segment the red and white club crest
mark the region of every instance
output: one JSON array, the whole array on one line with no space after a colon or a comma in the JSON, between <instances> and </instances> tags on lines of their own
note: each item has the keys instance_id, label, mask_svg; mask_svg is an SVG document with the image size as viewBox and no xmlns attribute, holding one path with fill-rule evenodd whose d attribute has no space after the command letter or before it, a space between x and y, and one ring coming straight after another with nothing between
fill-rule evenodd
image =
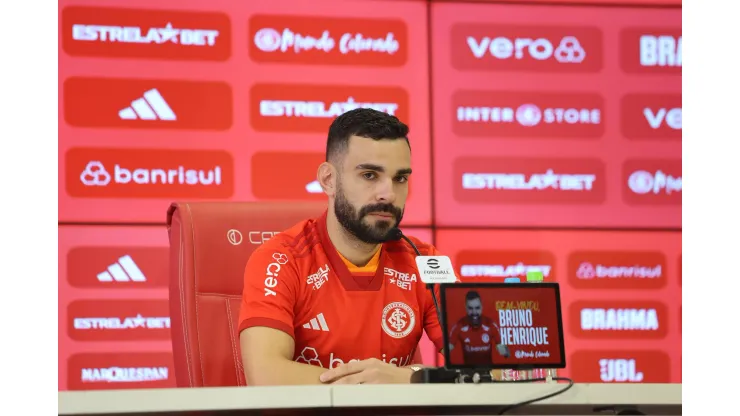
<instances>
[{"instance_id":1,"label":"red and white club crest","mask_svg":"<svg viewBox=\"0 0 740 416\"><path fill-rule=\"evenodd\" d=\"M405 337L413 330L416 320L414 312L412 308L402 302L392 302L385 307L382 314L382 327L386 334L397 339Z\"/></svg>"}]
</instances>

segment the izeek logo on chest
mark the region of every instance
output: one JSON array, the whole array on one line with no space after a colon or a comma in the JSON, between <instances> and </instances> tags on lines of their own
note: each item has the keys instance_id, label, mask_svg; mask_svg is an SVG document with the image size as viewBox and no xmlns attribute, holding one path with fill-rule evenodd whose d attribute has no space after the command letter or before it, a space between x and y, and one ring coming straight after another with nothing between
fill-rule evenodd
<instances>
[{"instance_id":1,"label":"izeek logo on chest","mask_svg":"<svg viewBox=\"0 0 740 416\"><path fill-rule=\"evenodd\" d=\"M453 283L457 280L449 257L445 256L417 256L415 260L419 271L420 277L422 282L431 284L444 283Z\"/></svg>"}]
</instances>

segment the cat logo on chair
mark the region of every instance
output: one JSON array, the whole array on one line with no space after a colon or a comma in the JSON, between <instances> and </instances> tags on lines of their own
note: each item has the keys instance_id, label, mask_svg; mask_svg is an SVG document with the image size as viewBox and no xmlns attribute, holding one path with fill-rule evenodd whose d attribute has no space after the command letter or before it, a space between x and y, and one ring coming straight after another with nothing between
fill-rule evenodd
<instances>
[{"instance_id":1,"label":"cat logo on chair","mask_svg":"<svg viewBox=\"0 0 740 416\"><path fill-rule=\"evenodd\" d=\"M278 234L278 232L266 231L250 231L248 235L249 236L249 240L251 244L260 245L271 239L273 237Z\"/></svg>"}]
</instances>

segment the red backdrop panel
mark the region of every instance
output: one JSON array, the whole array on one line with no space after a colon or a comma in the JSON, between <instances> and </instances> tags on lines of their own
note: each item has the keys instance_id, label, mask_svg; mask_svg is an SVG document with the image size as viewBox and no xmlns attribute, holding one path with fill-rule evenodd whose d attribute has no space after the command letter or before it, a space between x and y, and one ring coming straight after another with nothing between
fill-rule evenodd
<instances>
[{"instance_id":1,"label":"red backdrop panel","mask_svg":"<svg viewBox=\"0 0 740 416\"><path fill-rule=\"evenodd\" d=\"M631 382L652 380L656 382L680 382L681 333L679 328L681 299L678 262L681 254L681 232L593 231L518 231L496 230L437 230L436 235L437 247L451 259L462 281L502 281L507 277L519 277L525 280L527 270L542 270L546 280L560 283L564 325L564 336L568 365L564 372L573 376L577 382Z\"/></svg>"},{"instance_id":2,"label":"red backdrop panel","mask_svg":"<svg viewBox=\"0 0 740 416\"><path fill-rule=\"evenodd\" d=\"M253 200L285 199L285 193L264 191L284 185L284 176L290 176L293 199L317 199L317 195L304 189L314 179L317 166L294 173L285 161L264 171L253 170L253 156L262 153L284 152L323 154L329 123L342 112L355 107L371 107L397 115L410 126L414 191L407 204L406 225L431 226L429 95L426 3L394 2L393 7L378 7L374 2L344 2L340 8L331 0L312 1L284 0L279 2L179 1L112 0L102 5L96 0L64 0L60 2L60 31L59 220L65 222L164 222L166 208L172 200L190 199ZM109 181L89 181L89 168L108 173ZM209 183L209 173L220 173L221 183Z\"/></svg>"},{"instance_id":3,"label":"red backdrop panel","mask_svg":"<svg viewBox=\"0 0 740 416\"><path fill-rule=\"evenodd\" d=\"M441 226L612 227L681 227L681 9L601 8L566 6L499 4L449 4L431 3L433 125L436 224Z\"/></svg>"}]
</instances>

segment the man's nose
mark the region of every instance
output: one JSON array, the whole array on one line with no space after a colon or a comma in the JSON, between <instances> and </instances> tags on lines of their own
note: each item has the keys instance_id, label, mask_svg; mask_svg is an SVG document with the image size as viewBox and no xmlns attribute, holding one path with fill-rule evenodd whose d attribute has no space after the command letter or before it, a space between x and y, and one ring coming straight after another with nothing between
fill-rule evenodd
<instances>
[{"instance_id":1,"label":"man's nose","mask_svg":"<svg viewBox=\"0 0 740 416\"><path fill-rule=\"evenodd\" d=\"M377 182L376 195L376 200L380 202L394 203L396 198L396 193L394 189L393 182L392 178L388 178Z\"/></svg>"}]
</instances>

